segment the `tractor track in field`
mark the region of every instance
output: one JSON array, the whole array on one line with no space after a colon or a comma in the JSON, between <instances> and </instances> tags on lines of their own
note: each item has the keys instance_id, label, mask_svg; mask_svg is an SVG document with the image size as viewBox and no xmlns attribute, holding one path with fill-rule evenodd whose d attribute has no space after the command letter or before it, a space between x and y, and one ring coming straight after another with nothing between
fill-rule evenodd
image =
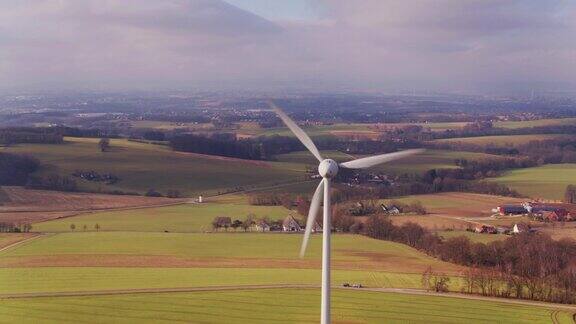
<instances>
[{"instance_id":1,"label":"tractor track in field","mask_svg":"<svg viewBox=\"0 0 576 324\"><path fill-rule=\"evenodd\" d=\"M27 243L38 238L46 236L46 234L39 234L24 239L10 244L0 248L0 253L16 247L23 244Z\"/></svg>"},{"instance_id":2,"label":"tractor track in field","mask_svg":"<svg viewBox=\"0 0 576 324\"><path fill-rule=\"evenodd\" d=\"M319 289L321 285L307 284L309 285L295 284L280 284L278 285L248 285L226 286L198 287L166 288L123 289L112 290L90 291L50 292L0 294L0 299L17 299L36 298L59 297L74 297L95 296L118 295L140 294L194 292L223 291L255 290L266 289ZM555 324L560 322L558 316L560 311L566 311L571 312L576 318L576 306L572 306L566 305L524 300L509 299L457 293L436 293L420 289L402 288L353 288L333 286L332 289L376 292L405 294L427 296L457 298L471 300L487 301L528 306L533 306L544 307L553 310L550 317Z\"/></svg>"},{"instance_id":3,"label":"tractor track in field","mask_svg":"<svg viewBox=\"0 0 576 324\"><path fill-rule=\"evenodd\" d=\"M559 324L560 322L558 318L559 312L558 310L555 310L551 312L551 318L553 323L555 324Z\"/></svg>"}]
</instances>

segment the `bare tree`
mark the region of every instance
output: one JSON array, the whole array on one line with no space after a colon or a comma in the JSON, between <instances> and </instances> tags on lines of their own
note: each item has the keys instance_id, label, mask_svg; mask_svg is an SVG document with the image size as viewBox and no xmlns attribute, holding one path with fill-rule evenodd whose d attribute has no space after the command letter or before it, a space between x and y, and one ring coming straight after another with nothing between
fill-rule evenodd
<instances>
[{"instance_id":1,"label":"bare tree","mask_svg":"<svg viewBox=\"0 0 576 324\"><path fill-rule=\"evenodd\" d=\"M99 140L98 146L101 152L105 152L109 150L110 148L110 140L107 138L103 138Z\"/></svg>"}]
</instances>

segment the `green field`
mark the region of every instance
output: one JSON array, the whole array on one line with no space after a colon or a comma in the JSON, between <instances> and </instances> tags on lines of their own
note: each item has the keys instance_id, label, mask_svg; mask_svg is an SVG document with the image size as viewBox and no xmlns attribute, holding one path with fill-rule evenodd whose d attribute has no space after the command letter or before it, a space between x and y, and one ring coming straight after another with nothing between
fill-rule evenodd
<instances>
[{"instance_id":1,"label":"green field","mask_svg":"<svg viewBox=\"0 0 576 324\"><path fill-rule=\"evenodd\" d=\"M317 285L321 279L321 273L319 269L290 269L264 268L185 268L89 267L40 267L38 268L0 268L0 294L41 293L55 292L98 291L136 289L168 289L175 288L208 287L267 285L289 285L294 284ZM376 272L341 270L333 270L332 275L332 284L338 286L346 282L356 282L370 287L383 288L421 288L421 275L386 272Z\"/></svg>"},{"instance_id":2,"label":"green field","mask_svg":"<svg viewBox=\"0 0 576 324\"><path fill-rule=\"evenodd\" d=\"M349 124L343 123L338 124L315 126L305 126L301 128L311 137L332 135L332 132L359 132L374 133L374 131L369 127L374 124L357 124L353 123ZM252 128L242 129L241 128L240 133L254 136L267 136L276 135L293 137L294 135L287 127L267 128L263 129L250 127Z\"/></svg>"},{"instance_id":3,"label":"green field","mask_svg":"<svg viewBox=\"0 0 576 324\"><path fill-rule=\"evenodd\" d=\"M525 121L507 121L495 122L493 127L511 129L515 129L533 127L547 126L564 125L576 125L576 118L563 118L561 119L545 119Z\"/></svg>"},{"instance_id":4,"label":"green field","mask_svg":"<svg viewBox=\"0 0 576 324\"><path fill-rule=\"evenodd\" d=\"M99 151L97 145L98 139L66 138L65 145L27 144L10 147L7 152L30 154L38 158L44 164L39 175L58 174L70 176L76 170L92 170L102 173L112 173L122 179L114 185L107 185L76 179L82 189L111 191L115 189L143 193L152 188L164 192L173 189L178 190L186 195L211 194L239 187L273 185L278 182L292 181L303 177L304 166L292 163L264 162L262 166L252 161L233 160L174 152L165 146L132 142L122 139L111 139L112 151L103 153Z\"/></svg>"},{"instance_id":5,"label":"green field","mask_svg":"<svg viewBox=\"0 0 576 324\"><path fill-rule=\"evenodd\" d=\"M503 176L489 180L498 182L508 186L522 194L535 198L540 198L560 200L564 197L564 193L567 185L572 184L576 184L576 164L551 164L538 167L514 170L506 172Z\"/></svg>"},{"instance_id":6,"label":"green field","mask_svg":"<svg viewBox=\"0 0 576 324\"><path fill-rule=\"evenodd\" d=\"M292 213L287 209L280 206L252 206L245 203L205 203L201 204L187 204L164 207L99 212L34 224L34 230L44 232L62 232L71 231L70 225L75 223L76 231L80 231L85 224L91 232L97 223L102 231L142 231L161 232L165 231L174 232L203 232L212 230L211 224L213 219L218 216L227 216L236 219L244 220L250 213L259 218L268 217L272 220L281 219Z\"/></svg>"},{"instance_id":7,"label":"green field","mask_svg":"<svg viewBox=\"0 0 576 324\"><path fill-rule=\"evenodd\" d=\"M274 158L281 162L294 163L311 165L316 166L318 163L314 156L308 151L296 151L291 153L276 155ZM342 152L336 151L321 151L322 157L327 158L333 159L338 162L343 162L354 159L355 157L351 155Z\"/></svg>"},{"instance_id":8,"label":"green field","mask_svg":"<svg viewBox=\"0 0 576 324\"><path fill-rule=\"evenodd\" d=\"M575 136L562 134L536 134L532 135L513 135L491 136L457 138L441 139L432 141L436 143L456 143L471 144L482 145L505 146L523 145L533 141L539 141L553 139L573 139Z\"/></svg>"},{"instance_id":9,"label":"green field","mask_svg":"<svg viewBox=\"0 0 576 324\"><path fill-rule=\"evenodd\" d=\"M0 304L0 321L10 323L59 323L63 321L97 323L137 323L180 322L209 323L220 322L243 323L314 323L318 321L319 311L319 291L312 289L262 289L255 290L223 291L104 296L44 298L5 300ZM435 297L339 289L332 292L332 319L334 323L535 323L550 323L555 319L560 323L571 323L571 313L553 310L542 307L515 305L489 301L476 301L445 297Z\"/></svg>"},{"instance_id":10,"label":"green field","mask_svg":"<svg viewBox=\"0 0 576 324\"><path fill-rule=\"evenodd\" d=\"M122 259L120 265L157 266L167 266L171 267L191 264L205 267L232 266L240 268L259 267L302 268L319 268L321 256L321 235L313 235L305 259L299 259L298 254L303 235L291 234L233 233L211 234L166 233L107 232L63 233L47 236L28 242L8 251L0 252L0 266L15 266L31 264L46 266L52 266L60 264L89 265L93 264L92 257L97 257L101 264L107 264L108 259ZM435 259L405 245L392 242L371 239L363 236L342 234L333 236L333 263L335 269L373 270L383 270L393 272L421 272L429 265L439 270L457 273L460 267Z\"/></svg>"},{"instance_id":11,"label":"green field","mask_svg":"<svg viewBox=\"0 0 576 324\"><path fill-rule=\"evenodd\" d=\"M421 174L431 169L457 168L455 161L457 159L477 160L486 159L496 159L500 157L494 155L479 153L454 151L440 150L427 150L425 152L403 159L384 164L380 166L375 167L375 170L381 170L384 172L389 172L394 174L413 173Z\"/></svg>"},{"instance_id":12,"label":"green field","mask_svg":"<svg viewBox=\"0 0 576 324\"><path fill-rule=\"evenodd\" d=\"M314 137L318 136L339 135L345 136L352 135L356 135L372 137L377 136L385 130L395 128L400 128L408 126L420 126L425 129L429 129L433 131L443 131L453 129L459 129L465 126L468 122L440 122L438 123L355 123L338 123L330 125L310 126L304 126L302 127L310 137ZM286 127L270 128L263 129L258 127L251 127L247 128L241 128L238 132L245 135L258 136L268 136L272 135L289 136L294 136L290 130Z\"/></svg>"},{"instance_id":13,"label":"green field","mask_svg":"<svg viewBox=\"0 0 576 324\"><path fill-rule=\"evenodd\" d=\"M428 150L420 154L374 167L373 170L379 170L393 174L414 173L423 173L431 169L450 168L456 168L455 159L462 159L474 160L485 159L496 159L501 157L493 155L481 153L441 150ZM278 160L283 162L300 163L307 164L314 167L317 163L314 158L309 152L300 151L276 156ZM332 151L328 151L325 156L331 158L339 162L342 162L362 157L362 156L355 157L345 153Z\"/></svg>"}]
</instances>

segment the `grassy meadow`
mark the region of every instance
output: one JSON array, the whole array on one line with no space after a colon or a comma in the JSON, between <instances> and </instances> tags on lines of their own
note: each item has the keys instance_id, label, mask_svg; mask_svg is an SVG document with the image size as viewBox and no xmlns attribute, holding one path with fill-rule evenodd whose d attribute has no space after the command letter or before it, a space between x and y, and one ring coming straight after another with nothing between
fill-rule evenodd
<instances>
[{"instance_id":1,"label":"grassy meadow","mask_svg":"<svg viewBox=\"0 0 576 324\"><path fill-rule=\"evenodd\" d=\"M0 305L0 321L5 322L32 323L58 323L63 321L84 322L144 323L173 322L179 321L201 323L226 322L245 323L313 323L318 321L320 296L317 289L258 289L260 290L220 291L103 296L16 299L3 301ZM336 323L411 323L415 322L438 323L550 323L554 320L558 323L572 323L570 312L558 311L540 307L507 304L491 301L476 301L445 297L435 297L339 289L333 291L332 304L332 320ZM103 311L111 309L115 311Z\"/></svg>"},{"instance_id":2,"label":"grassy meadow","mask_svg":"<svg viewBox=\"0 0 576 324\"><path fill-rule=\"evenodd\" d=\"M292 212L281 206L252 206L246 203L216 203L186 204L164 207L99 212L38 223L34 225L34 230L45 232L69 232L71 223L76 226L76 231L80 231L86 225L88 231L94 231L96 223L100 226L100 230L107 231L176 232L203 232L212 230L211 223L216 216L226 216L236 219L244 220L249 214L253 214L257 219L267 217L273 220L284 218Z\"/></svg>"},{"instance_id":3,"label":"grassy meadow","mask_svg":"<svg viewBox=\"0 0 576 324\"><path fill-rule=\"evenodd\" d=\"M431 169L450 168L458 168L454 160L461 159L475 160L484 159L491 159L498 158L498 156L488 154L480 153L458 151L440 150L428 150L420 154L374 167L373 170L378 170L393 174L421 174ZM314 157L308 152L304 151L300 151L276 156L278 161L285 162L306 164L315 167L317 164ZM362 157L334 151L327 151L326 153L322 152L327 158L331 158L339 162L343 162Z\"/></svg>"},{"instance_id":4,"label":"grassy meadow","mask_svg":"<svg viewBox=\"0 0 576 324\"><path fill-rule=\"evenodd\" d=\"M538 167L514 170L504 173L503 176L491 179L490 180L504 184L524 195L534 198L540 198L558 200L562 200L567 185L572 184L576 184L576 164L551 164Z\"/></svg>"},{"instance_id":5,"label":"grassy meadow","mask_svg":"<svg viewBox=\"0 0 576 324\"><path fill-rule=\"evenodd\" d=\"M319 269L235 268L231 267L225 268L208 267L204 268L165 268L143 267L40 267L32 268L0 268L0 295L5 294L70 292L94 292L116 290L141 289L166 289L200 287L250 286L255 285L318 285L321 279L321 273ZM413 274L372 271L333 270L332 275L332 285L339 286L345 282L360 283L369 287L404 288L421 288L421 275ZM455 279L453 283L460 283Z\"/></svg>"},{"instance_id":6,"label":"grassy meadow","mask_svg":"<svg viewBox=\"0 0 576 324\"><path fill-rule=\"evenodd\" d=\"M243 233L231 234L150 233L128 232L80 232L50 235L28 242L11 250L0 252L0 266L9 267L34 266L89 266L108 265L146 267L170 267L189 266L212 267L263 268L320 268L321 252L321 235L313 235L305 258L301 260L298 255L303 235L274 233L268 234ZM363 236L339 234L333 236L333 254L332 261L335 269L420 273L429 265L438 270L455 274L459 273L461 267L437 260L405 245L397 243L372 239Z\"/></svg>"},{"instance_id":7,"label":"grassy meadow","mask_svg":"<svg viewBox=\"0 0 576 324\"><path fill-rule=\"evenodd\" d=\"M564 118L560 119L544 119L524 121L500 121L494 123L494 127L501 128L512 129L527 128L532 127L551 126L572 125L576 124L576 118Z\"/></svg>"},{"instance_id":8,"label":"grassy meadow","mask_svg":"<svg viewBox=\"0 0 576 324\"><path fill-rule=\"evenodd\" d=\"M166 146L133 142L122 139L111 139L111 151L102 153L97 147L98 139L78 138L66 138L65 144L57 145L35 144L23 144L8 148L8 152L28 154L35 156L44 164L38 175L59 174L69 176L77 170L92 170L102 173L111 173L119 177L120 181L113 185L108 185L76 179L81 189L110 191L119 190L143 193L151 188L161 191L178 190L185 195L212 194L241 186L245 187L270 185L302 178L304 169L302 165L290 163L268 162L259 162L174 152Z\"/></svg>"},{"instance_id":9,"label":"grassy meadow","mask_svg":"<svg viewBox=\"0 0 576 324\"><path fill-rule=\"evenodd\" d=\"M458 138L440 139L433 141L436 143L458 143L482 145L505 146L523 145L533 141L539 141L552 139L573 138L575 137L571 135L559 134L532 134L528 135L512 135L488 136Z\"/></svg>"}]
</instances>

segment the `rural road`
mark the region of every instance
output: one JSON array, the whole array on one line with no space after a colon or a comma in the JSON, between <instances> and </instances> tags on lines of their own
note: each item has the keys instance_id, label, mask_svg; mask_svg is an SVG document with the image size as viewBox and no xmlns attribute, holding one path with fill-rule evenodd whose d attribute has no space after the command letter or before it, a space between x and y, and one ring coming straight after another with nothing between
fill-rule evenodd
<instances>
[{"instance_id":1,"label":"rural road","mask_svg":"<svg viewBox=\"0 0 576 324\"><path fill-rule=\"evenodd\" d=\"M319 288L319 285L296 285L284 284L282 285L250 285L228 286L198 287L166 288L126 289L113 290L91 291L50 292L28 293L0 294L0 299L36 298L49 297L97 296L133 294L156 293L194 292L215 291L253 290L262 289L296 289ZM418 295L457 298L472 300L479 300L520 305L545 307L546 308L572 312L576 312L576 306L565 305L523 300L510 299L453 293L440 293L430 292L419 289L395 288L346 288L338 286L332 288L342 290L355 290L376 292Z\"/></svg>"}]
</instances>

